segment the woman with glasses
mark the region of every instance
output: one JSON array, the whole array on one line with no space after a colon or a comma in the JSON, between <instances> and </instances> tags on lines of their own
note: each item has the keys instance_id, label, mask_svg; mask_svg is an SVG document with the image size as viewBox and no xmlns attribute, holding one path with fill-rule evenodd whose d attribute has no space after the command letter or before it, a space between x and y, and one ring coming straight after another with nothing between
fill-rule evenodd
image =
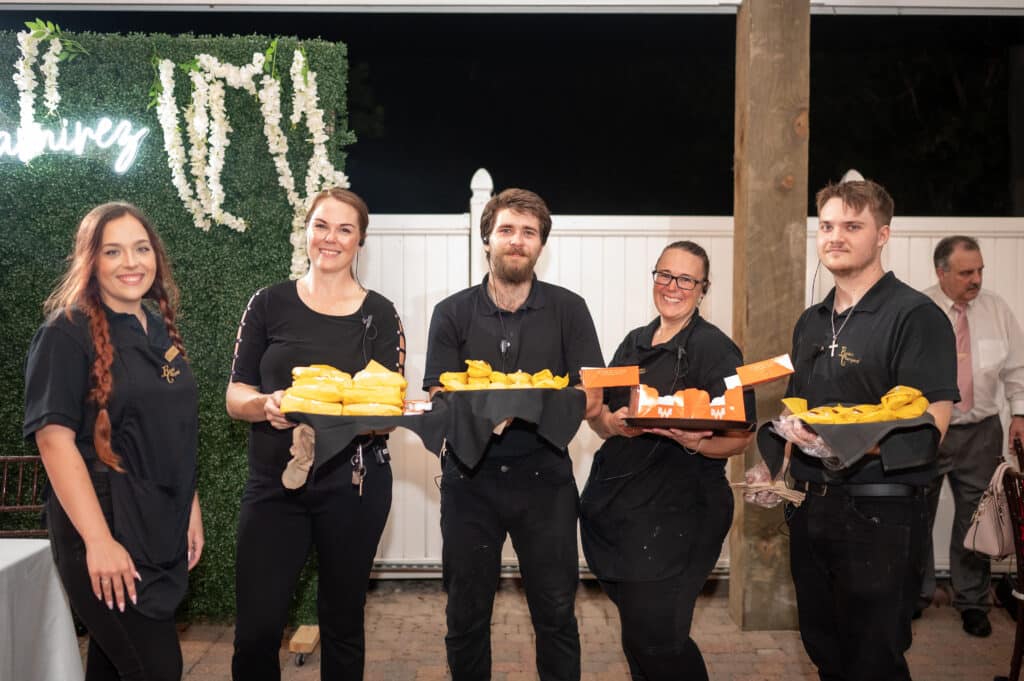
<instances>
[{"instance_id":1,"label":"woman with glasses","mask_svg":"<svg viewBox=\"0 0 1024 681\"><path fill-rule=\"evenodd\" d=\"M402 326L393 304L380 294L364 289L356 276L357 259L366 237L369 210L363 200L351 191L333 187L314 196L304 223L309 270L303 277L264 288L252 295L239 327L226 404L229 416L251 423L248 454L249 476L242 498L238 528L236 570L236 620L232 677L237 681L277 681L281 674L279 651L293 595L311 548L316 547L319 572L317 603L322 649L321 679L357 681L364 677L364 605L373 559L390 510L392 495L392 473L384 455L384 438L366 436L326 463L298 489L285 489L281 476L289 461L295 424L281 413L282 392L291 384L292 367L323 363L354 374L372 359L394 371L403 372L405 352ZM355 455L359 444L366 452L360 476Z\"/></svg>"},{"instance_id":2,"label":"woman with glasses","mask_svg":"<svg viewBox=\"0 0 1024 681\"><path fill-rule=\"evenodd\" d=\"M732 519L733 496L725 475L725 459L743 451L754 434L735 435L670 428L639 429L626 426L629 388L610 388L605 391L603 410L588 423L606 442L597 452L581 500L582 545L590 568L620 612L623 648L634 680L656 681L684 679L694 681L708 678L702 655L689 635L695 601L718 558ZM710 285L708 253L696 243L681 240L665 247L653 270L653 300L659 316L650 323L629 333L616 351L610 366L640 365L643 382L665 395L687 388L706 390L712 398L725 393L724 379L744 363L739 349L722 331L699 316L699 306ZM747 420L756 422L753 394L744 395Z\"/></svg>"}]
</instances>

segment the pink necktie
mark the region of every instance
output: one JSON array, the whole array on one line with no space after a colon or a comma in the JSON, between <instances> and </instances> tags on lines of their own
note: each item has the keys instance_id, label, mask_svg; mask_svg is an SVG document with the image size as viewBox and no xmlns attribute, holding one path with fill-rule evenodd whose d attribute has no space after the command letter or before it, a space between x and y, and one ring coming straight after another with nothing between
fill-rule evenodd
<instances>
[{"instance_id":1,"label":"pink necktie","mask_svg":"<svg viewBox=\"0 0 1024 681\"><path fill-rule=\"evenodd\" d=\"M956 405L959 410L964 413L970 412L973 406L973 378L971 358L971 347L970 330L967 315L967 307L963 304L957 303L952 307L958 314L954 328L956 337L957 367L957 381L961 399Z\"/></svg>"}]
</instances>

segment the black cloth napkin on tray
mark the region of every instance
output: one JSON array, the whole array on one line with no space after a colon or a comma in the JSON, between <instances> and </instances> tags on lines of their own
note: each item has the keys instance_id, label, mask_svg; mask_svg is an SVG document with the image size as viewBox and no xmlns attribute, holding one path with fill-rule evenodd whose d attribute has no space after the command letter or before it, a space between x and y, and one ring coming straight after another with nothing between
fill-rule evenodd
<instances>
[{"instance_id":1,"label":"black cloth napkin on tray","mask_svg":"<svg viewBox=\"0 0 1024 681\"><path fill-rule=\"evenodd\" d=\"M585 412L586 398L584 392L573 388L558 389L508 389L441 392L434 396L432 410L421 414L396 416L335 416L290 412L287 418L312 426L316 432L314 461L311 474L342 451L359 435L374 430L378 431L396 427L405 428L417 434L428 450L439 456L446 440L463 465L473 468L481 461L495 426L509 418L516 418L537 425L537 434L558 448L566 447L579 428Z\"/></svg>"}]
</instances>

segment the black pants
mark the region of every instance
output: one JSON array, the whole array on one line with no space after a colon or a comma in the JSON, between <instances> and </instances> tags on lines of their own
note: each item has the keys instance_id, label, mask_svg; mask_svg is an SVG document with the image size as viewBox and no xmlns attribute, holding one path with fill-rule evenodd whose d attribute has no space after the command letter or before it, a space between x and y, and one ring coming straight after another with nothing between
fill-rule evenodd
<instances>
[{"instance_id":1,"label":"black pants","mask_svg":"<svg viewBox=\"0 0 1024 681\"><path fill-rule=\"evenodd\" d=\"M156 620L139 613L126 601L125 612L110 608L95 596L88 573L84 543L53 493L47 504L47 520L54 559L63 585L73 609L89 633L85 681L180 681L183 667L181 652L174 619ZM97 485L97 495L109 525L112 525L109 487Z\"/></svg>"},{"instance_id":2,"label":"black pants","mask_svg":"<svg viewBox=\"0 0 1024 681\"><path fill-rule=\"evenodd\" d=\"M316 547L319 569L317 603L322 655L321 678L333 680L362 680L364 663L364 609L370 573L377 548L390 509L392 494L392 476L389 464L379 465L369 457L362 497L351 483L351 466L343 452L325 466L314 479L298 490L286 490L278 477L251 475L243 494L239 520L236 571L236 621L232 675L234 681L278 681L280 677L279 649L297 582L312 545Z\"/></svg>"},{"instance_id":3,"label":"black pants","mask_svg":"<svg viewBox=\"0 0 1024 681\"><path fill-rule=\"evenodd\" d=\"M790 507L791 567L796 591L800 631L806 649L822 681L890 681L911 679L903 653L912 645L911 619L923 577L925 537L927 530L927 506L923 490L911 497L853 497L842 492L840 488L830 488L826 497L809 494L800 508Z\"/></svg>"},{"instance_id":4,"label":"black pants","mask_svg":"<svg viewBox=\"0 0 1024 681\"><path fill-rule=\"evenodd\" d=\"M601 582L602 588L618 609L621 623L622 645L633 681L707 681L708 675L703 658L696 644L689 635L695 601L706 579L706 574L699 584L683 575L655 582Z\"/></svg>"},{"instance_id":5,"label":"black pants","mask_svg":"<svg viewBox=\"0 0 1024 681\"><path fill-rule=\"evenodd\" d=\"M520 457L485 459L473 473L462 470L451 455L444 458L441 494L441 525L443 540L443 580L448 595L446 649L453 681L483 681L491 678L490 626L493 604L500 574L501 551L507 533L511 537L517 556L536 637L536 658L540 681L577 681L580 677L580 643L574 608L579 569L577 543L578 496L569 457L543 450Z\"/></svg>"},{"instance_id":6,"label":"black pants","mask_svg":"<svg viewBox=\"0 0 1024 681\"><path fill-rule=\"evenodd\" d=\"M692 485L692 495L696 503L694 511L700 520L691 535L684 560L673 567L680 573L664 580L601 582L601 586L616 606L620 615L623 649L628 662L633 681L707 681L708 673L702 656L690 633L695 603L720 554L732 520L733 510L732 493L723 475ZM660 516L666 520L664 527L678 527L668 517Z\"/></svg>"}]
</instances>

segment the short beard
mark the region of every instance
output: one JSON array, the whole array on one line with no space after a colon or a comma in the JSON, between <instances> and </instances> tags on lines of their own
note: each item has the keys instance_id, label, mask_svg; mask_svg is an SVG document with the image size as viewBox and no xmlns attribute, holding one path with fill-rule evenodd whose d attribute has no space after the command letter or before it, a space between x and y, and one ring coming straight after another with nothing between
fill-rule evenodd
<instances>
[{"instance_id":1,"label":"short beard","mask_svg":"<svg viewBox=\"0 0 1024 681\"><path fill-rule=\"evenodd\" d=\"M535 261L531 261L521 267L509 267L504 264L504 259L499 257L491 260L491 268L495 278L505 283L516 285L525 283L533 279Z\"/></svg>"}]
</instances>

